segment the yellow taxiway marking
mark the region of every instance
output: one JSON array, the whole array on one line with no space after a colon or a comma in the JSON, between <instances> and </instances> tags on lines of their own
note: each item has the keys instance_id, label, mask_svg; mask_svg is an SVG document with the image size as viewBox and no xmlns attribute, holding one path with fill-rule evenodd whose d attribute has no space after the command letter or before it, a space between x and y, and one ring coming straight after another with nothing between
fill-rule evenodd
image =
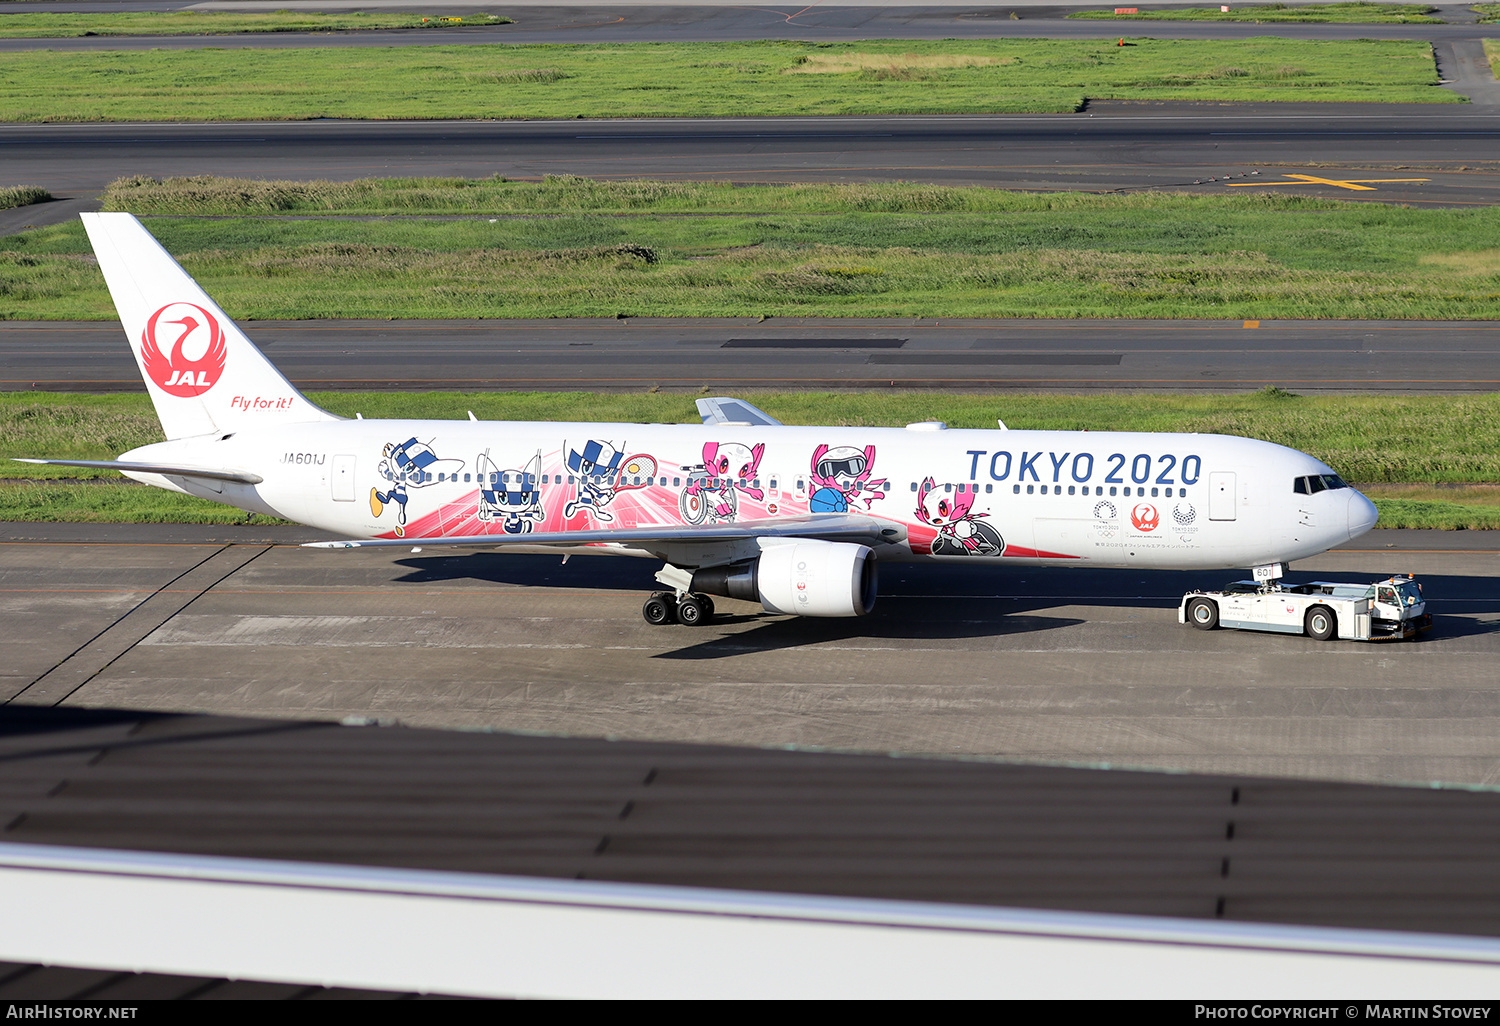
<instances>
[{"instance_id":1,"label":"yellow taxiway marking","mask_svg":"<svg viewBox=\"0 0 1500 1026\"><path fill-rule=\"evenodd\" d=\"M1258 329L1260 326L1260 320L1245 320L1243 323L1243 329Z\"/></svg>"},{"instance_id":2,"label":"yellow taxiway marking","mask_svg":"<svg viewBox=\"0 0 1500 1026\"><path fill-rule=\"evenodd\" d=\"M1373 184L1411 182L1430 182L1429 178L1377 179L1359 180L1335 180L1316 176L1300 174L1285 174L1284 177L1295 180L1285 182L1229 183L1229 187L1250 187L1264 185L1321 184L1357 191L1377 191L1370 187Z\"/></svg>"}]
</instances>

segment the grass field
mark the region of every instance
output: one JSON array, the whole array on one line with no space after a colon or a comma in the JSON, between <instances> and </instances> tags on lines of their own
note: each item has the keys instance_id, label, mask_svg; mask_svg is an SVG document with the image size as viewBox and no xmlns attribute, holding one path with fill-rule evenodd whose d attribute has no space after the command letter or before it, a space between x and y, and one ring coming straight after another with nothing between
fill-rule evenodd
<instances>
[{"instance_id":1,"label":"grass field","mask_svg":"<svg viewBox=\"0 0 1500 1026\"><path fill-rule=\"evenodd\" d=\"M239 50L40 52L12 53L0 65L0 121L213 120L339 118L537 118L882 114L1074 111L1090 98L1182 100L1461 102L1453 92L1440 88L1430 45L1420 41L1309 41L1269 38L1233 41L1135 40L1126 42L1025 39L818 43L790 41L584 45L490 45L263 50L250 65Z\"/></svg>"},{"instance_id":2,"label":"grass field","mask_svg":"<svg viewBox=\"0 0 1500 1026\"><path fill-rule=\"evenodd\" d=\"M1429 16L1439 9L1427 4L1402 4L1363 2L1352 2L1300 5L1293 7L1278 3L1244 6L1231 5L1230 12L1221 11L1219 7L1189 8L1143 11L1133 14L1117 14L1112 10L1085 11L1068 14L1067 18L1103 20L1173 21L1177 20L1276 23L1280 22L1303 23L1441 24L1444 20Z\"/></svg>"},{"instance_id":3,"label":"grass field","mask_svg":"<svg viewBox=\"0 0 1500 1026\"><path fill-rule=\"evenodd\" d=\"M937 418L955 427L986 428L1001 416L1011 428L1221 432L1258 437L1299 448L1325 460L1351 480L1367 482L1387 527L1500 528L1500 484L1500 440L1500 397L1301 397L1270 390L1232 396L1022 395L747 393L747 397L786 423L890 426ZM123 482L113 473L7 462L14 455L104 460L162 437L145 395L90 396L38 393L0 393L0 462L0 520L233 523L244 515L221 506ZM314 402L345 416L463 419L471 409L484 420L593 420L611 422L697 423L697 413L689 397L655 394L534 393L312 393Z\"/></svg>"},{"instance_id":4,"label":"grass field","mask_svg":"<svg viewBox=\"0 0 1500 1026\"><path fill-rule=\"evenodd\" d=\"M179 10L160 12L77 12L55 13L19 12L0 14L0 38L48 38L94 36L198 35L286 32L317 32L398 29L450 28L479 25L511 24L510 18L479 13L441 22L438 16L424 17L420 14L355 12L336 14L282 10L265 13L211 12Z\"/></svg>"},{"instance_id":5,"label":"grass field","mask_svg":"<svg viewBox=\"0 0 1500 1026\"><path fill-rule=\"evenodd\" d=\"M1479 14L1478 23L1482 24L1500 22L1500 4L1491 3L1474 5L1471 9Z\"/></svg>"},{"instance_id":6,"label":"grass field","mask_svg":"<svg viewBox=\"0 0 1500 1026\"><path fill-rule=\"evenodd\" d=\"M1486 39L1483 42L1485 54L1489 61L1493 74L1500 80L1500 40ZM1495 20L1500 20L1500 14L1497 14Z\"/></svg>"},{"instance_id":7,"label":"grass field","mask_svg":"<svg viewBox=\"0 0 1500 1026\"><path fill-rule=\"evenodd\" d=\"M140 183L111 190L108 205L134 210L436 211L467 210L462 218L155 217L147 225L233 316L248 318L649 316L903 316L1313 318L1494 318L1500 315L1500 209L1422 210L1275 195L1044 195L912 185L734 187L569 180L528 183L409 180L349 185L199 181L165 188ZM0 319L113 319L114 313L80 224L73 222L0 238Z\"/></svg>"}]
</instances>

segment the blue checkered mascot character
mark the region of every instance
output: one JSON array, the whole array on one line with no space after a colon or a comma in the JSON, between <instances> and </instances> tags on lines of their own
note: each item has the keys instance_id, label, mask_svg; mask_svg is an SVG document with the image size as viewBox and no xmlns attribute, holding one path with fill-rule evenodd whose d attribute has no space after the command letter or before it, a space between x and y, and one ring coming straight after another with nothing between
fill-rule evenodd
<instances>
[{"instance_id":1,"label":"blue checkered mascot character","mask_svg":"<svg viewBox=\"0 0 1500 1026\"><path fill-rule=\"evenodd\" d=\"M569 448L567 459L567 466L576 478L576 497L565 505L564 516L568 520L586 508L598 521L609 522L615 518L606 508L617 494L614 486L623 454L610 443L598 440L589 440L580 452Z\"/></svg>"},{"instance_id":2,"label":"blue checkered mascot character","mask_svg":"<svg viewBox=\"0 0 1500 1026\"><path fill-rule=\"evenodd\" d=\"M506 534L523 534L532 532L535 525L545 519L539 486L541 463L540 455L533 457L524 471L516 469L501 471L494 470L487 454L481 454L475 461L481 472L480 502L478 506L478 518L485 523L499 523Z\"/></svg>"},{"instance_id":3,"label":"blue checkered mascot character","mask_svg":"<svg viewBox=\"0 0 1500 1026\"><path fill-rule=\"evenodd\" d=\"M409 487L422 487L431 482L432 477L427 468L441 461L429 446L413 437L400 444L386 443L383 448L384 459L380 462L377 473L390 484L384 493L377 487L371 489L370 502L372 514L379 519L387 504L395 504L397 508L397 536L404 535Z\"/></svg>"}]
</instances>

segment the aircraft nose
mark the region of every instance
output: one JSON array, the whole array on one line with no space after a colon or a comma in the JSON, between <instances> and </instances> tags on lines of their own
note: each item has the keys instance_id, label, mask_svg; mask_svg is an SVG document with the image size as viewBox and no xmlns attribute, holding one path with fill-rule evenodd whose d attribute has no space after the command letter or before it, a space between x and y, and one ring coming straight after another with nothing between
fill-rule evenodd
<instances>
[{"instance_id":1,"label":"aircraft nose","mask_svg":"<svg viewBox=\"0 0 1500 1026\"><path fill-rule=\"evenodd\" d=\"M1374 527L1378 518L1378 512L1373 502L1361 493L1351 489L1348 508L1348 532L1351 540L1364 534Z\"/></svg>"}]
</instances>

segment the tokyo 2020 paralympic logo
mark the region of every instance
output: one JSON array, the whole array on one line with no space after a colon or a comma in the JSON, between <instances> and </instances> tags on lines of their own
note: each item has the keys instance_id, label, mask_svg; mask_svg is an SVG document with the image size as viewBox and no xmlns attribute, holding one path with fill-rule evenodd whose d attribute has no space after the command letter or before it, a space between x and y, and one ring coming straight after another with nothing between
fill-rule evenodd
<instances>
[{"instance_id":1,"label":"tokyo 2020 paralympic logo","mask_svg":"<svg viewBox=\"0 0 1500 1026\"><path fill-rule=\"evenodd\" d=\"M216 318L204 308L192 303L176 302L160 307L148 320L141 337L141 358L147 377L162 390L173 396L192 397L205 393L218 381L225 367L227 348L224 333Z\"/></svg>"}]
</instances>

